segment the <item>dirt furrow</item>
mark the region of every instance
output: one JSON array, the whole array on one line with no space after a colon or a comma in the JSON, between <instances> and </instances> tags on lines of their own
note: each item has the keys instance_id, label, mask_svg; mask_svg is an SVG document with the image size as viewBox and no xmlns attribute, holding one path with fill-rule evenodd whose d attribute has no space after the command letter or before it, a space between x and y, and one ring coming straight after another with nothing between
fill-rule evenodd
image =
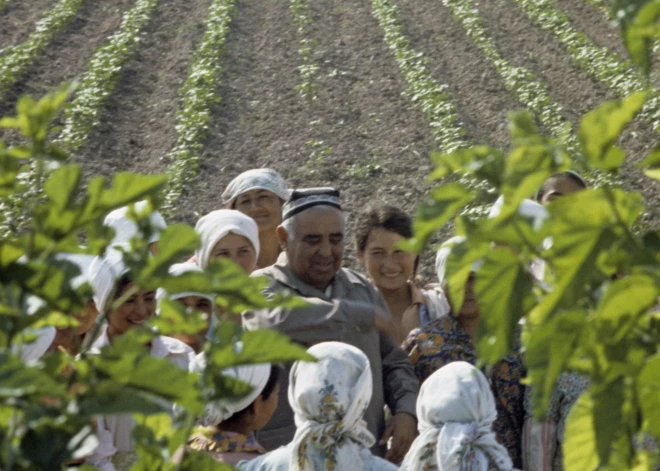
<instances>
[{"instance_id":1,"label":"dirt furrow","mask_svg":"<svg viewBox=\"0 0 660 471\"><path fill-rule=\"evenodd\" d=\"M296 29L289 9L289 2L278 0L239 0L227 38L219 96L222 100L215 107L204 152L201 157L197 180L181 202L177 217L194 224L199 215L222 207L221 194L228 183L241 172L256 167L271 167L279 171L294 186L308 184L308 175L298 173L305 160L305 143L310 139L307 132L308 116L295 88L298 73Z\"/></svg>"},{"instance_id":2,"label":"dirt furrow","mask_svg":"<svg viewBox=\"0 0 660 471\"><path fill-rule=\"evenodd\" d=\"M23 79L18 82L6 96L6 100L0 105L0 117L12 113L17 97L26 94L39 97L55 88L62 83L74 80L86 71L88 62L95 51L120 24L122 15L133 3L133 0L107 0L101 5L93 1L85 1L74 20L53 42L39 58L30 66Z\"/></svg>"},{"instance_id":3,"label":"dirt furrow","mask_svg":"<svg viewBox=\"0 0 660 471\"><path fill-rule=\"evenodd\" d=\"M617 25L608 20L601 10L583 1L567 0L554 0L555 6L563 11L569 18L574 27L579 31L583 33L594 42L598 46L605 47L619 55L622 58L627 58L628 56L623 43L620 30Z\"/></svg>"},{"instance_id":4,"label":"dirt furrow","mask_svg":"<svg viewBox=\"0 0 660 471\"><path fill-rule=\"evenodd\" d=\"M396 2L401 12L401 17L413 47L424 54L429 60L428 66L435 79L449 86L448 92L453 98L466 131L468 140L473 143L493 145L502 148L507 146L509 142L506 121L507 113L521 107L520 103L508 93L498 73L488 60L466 35L463 29L453 18L449 10L436 0L401 0Z\"/></svg>"},{"instance_id":5,"label":"dirt furrow","mask_svg":"<svg viewBox=\"0 0 660 471\"><path fill-rule=\"evenodd\" d=\"M34 0L30 1L22 0L10 0L5 9L0 12L0 53L6 48L23 42L34 30L37 21L50 9L56 4L57 0Z\"/></svg>"},{"instance_id":6,"label":"dirt furrow","mask_svg":"<svg viewBox=\"0 0 660 471\"><path fill-rule=\"evenodd\" d=\"M188 74L188 65L195 47L204 33L204 20L211 0L162 0L145 30L135 55L125 66L115 89L105 106L101 116L101 124L91 135L88 142L77 154L84 163L86 172L96 174L108 174L122 170L127 170L145 173L157 173L165 171L166 163L163 158L176 142L176 113L182 104L178 93Z\"/></svg>"},{"instance_id":7,"label":"dirt furrow","mask_svg":"<svg viewBox=\"0 0 660 471\"><path fill-rule=\"evenodd\" d=\"M392 203L412 214L429 189L424 179L430 170L429 155L434 146L430 125L422 113L409 98L402 96L406 86L405 79L399 70L392 52L384 41L383 32L373 14L369 2L350 0L329 0L321 2L310 2L310 14L312 21L310 36L314 43L314 58L320 68L317 76L318 98L311 107L315 124L312 129L313 143L319 143L317 153L327 150L322 156L310 159L308 167L317 173L323 184L332 184L342 189L344 205L348 216L350 234L360 210L370 202ZM345 257L349 264L357 263L351 242Z\"/></svg>"}]
</instances>

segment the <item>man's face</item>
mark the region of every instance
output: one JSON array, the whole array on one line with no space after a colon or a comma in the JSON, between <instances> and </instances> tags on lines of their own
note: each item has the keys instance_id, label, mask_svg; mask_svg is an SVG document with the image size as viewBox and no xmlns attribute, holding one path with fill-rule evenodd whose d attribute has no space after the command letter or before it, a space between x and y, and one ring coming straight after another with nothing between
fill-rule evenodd
<instances>
[{"instance_id":1,"label":"man's face","mask_svg":"<svg viewBox=\"0 0 660 471\"><path fill-rule=\"evenodd\" d=\"M290 266L293 271L302 281L323 291L328 287L341 265L344 249L344 219L343 214L340 210L330 207L316 207L307 210L295 216L294 225L294 236L292 240L281 241L285 246Z\"/></svg>"}]
</instances>

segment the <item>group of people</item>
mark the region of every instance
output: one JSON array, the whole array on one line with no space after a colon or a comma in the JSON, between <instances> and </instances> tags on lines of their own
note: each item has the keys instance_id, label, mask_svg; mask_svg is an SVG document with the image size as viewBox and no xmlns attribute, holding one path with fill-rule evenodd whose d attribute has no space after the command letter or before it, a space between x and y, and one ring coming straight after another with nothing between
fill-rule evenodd
<instances>
[{"instance_id":1,"label":"group of people","mask_svg":"<svg viewBox=\"0 0 660 471\"><path fill-rule=\"evenodd\" d=\"M534 421L528 392L522 382L526 374L523 356L518 347L485 374L474 366L478 362L474 343L481 314L473 285L480 268L476 262L468 280L462 305L456 307L449 295L447 258L461 238L453 238L441 245L436 257L437 283L420 288L416 281L418 257L399 248L400 242L413 236L412 218L397 206L371 205L360 214L354 239L365 274L341 267L347 237L339 190L331 188L289 189L282 176L270 169L254 169L237 176L222 195L225 207L201 217L195 227L202 243L192 258L169 268L172 274L206 270L212 260L223 257L231 259L247 273L268 278L267 296L286 288L306 300L306 308L267 308L242 314L243 329L276 329L307 348L318 362L297 362L288 368L267 364L241 366L222 372L252 386L250 394L237 400L219 398L207 405L188 447L245 470L514 470L560 470L563 427L569 409L589 384L581 377L562 377L545 423ZM73 354L87 341L93 352L112 345L114 340L157 314L159 303L168 298L205 315L207 326L198 333L154 338L148 347L152 355L168 359L181 368L201 374L206 366L203 350L216 311L213 296L207 293L137 290L122 256L139 230L126 207L109 214L104 224L114 229L115 239L102 257L62 256L79 266L82 274L74 283L89 282L95 295L77 316L77 328L47 329L21 352L24 359L32 361L52 349L64 349ZM130 415L109 415L97 419L98 448L85 461L107 471L128 469L135 458ZM548 217L544 205L555 198L585 189L585 180L571 171L550 177L533 200L524 200L519 214L535 220ZM167 226L156 211L150 217L152 251L158 251L158 233ZM94 339L87 338L99 312L110 312ZM530 267L530 276L542 281L544 267ZM147 202L135 204L134 211L142 212ZM498 214L501 201L493 206L491 218ZM560 389L568 381L571 395Z\"/></svg>"}]
</instances>

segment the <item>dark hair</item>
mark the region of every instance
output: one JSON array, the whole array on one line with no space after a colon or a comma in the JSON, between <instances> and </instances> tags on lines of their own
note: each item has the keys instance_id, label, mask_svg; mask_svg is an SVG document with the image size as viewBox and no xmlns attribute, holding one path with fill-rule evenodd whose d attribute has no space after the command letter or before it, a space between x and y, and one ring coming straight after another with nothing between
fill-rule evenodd
<instances>
[{"instance_id":1,"label":"dark hair","mask_svg":"<svg viewBox=\"0 0 660 471\"><path fill-rule=\"evenodd\" d=\"M357 251L361 254L366 248L367 242L370 232L377 228L381 228L396 233L405 238L411 238L413 235L413 222L411 217L402 210L394 206L384 205L368 206L358 219L357 223L355 239Z\"/></svg>"},{"instance_id":2,"label":"dark hair","mask_svg":"<svg viewBox=\"0 0 660 471\"><path fill-rule=\"evenodd\" d=\"M372 230L379 228L395 233L407 239L413 237L414 233L413 228L413 219L405 212L397 207L389 205L369 205L359 217L357 224L355 236L356 246L358 253L363 253L366 248L368 238ZM413 271L416 274L419 262L419 255L415 260Z\"/></svg>"},{"instance_id":3,"label":"dark hair","mask_svg":"<svg viewBox=\"0 0 660 471\"><path fill-rule=\"evenodd\" d=\"M279 383L282 372L282 368L277 365L271 365L270 375L261 393L258 397L261 397L267 401L274 392L276 387ZM229 424L231 423L236 424L241 422L245 414L251 409L253 404L250 405L234 414L228 419L223 422L223 424Z\"/></svg>"},{"instance_id":4,"label":"dark hair","mask_svg":"<svg viewBox=\"0 0 660 471\"><path fill-rule=\"evenodd\" d=\"M133 279L131 275L127 273L117 280L115 284L113 299L115 302L120 297L127 286L133 283Z\"/></svg>"},{"instance_id":5,"label":"dark hair","mask_svg":"<svg viewBox=\"0 0 660 471\"><path fill-rule=\"evenodd\" d=\"M536 200L539 201L541 200L547 191L549 184L554 181L563 179L567 179L572 181L581 188L586 189L587 185L584 179L576 172L570 170L567 171L556 173L547 178L539 190L536 195Z\"/></svg>"}]
</instances>

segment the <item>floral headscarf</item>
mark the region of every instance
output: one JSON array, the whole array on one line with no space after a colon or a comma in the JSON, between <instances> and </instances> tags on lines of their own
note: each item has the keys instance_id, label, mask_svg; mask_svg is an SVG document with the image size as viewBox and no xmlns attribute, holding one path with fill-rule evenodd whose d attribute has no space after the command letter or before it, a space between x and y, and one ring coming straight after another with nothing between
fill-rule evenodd
<instances>
[{"instance_id":1,"label":"floral headscarf","mask_svg":"<svg viewBox=\"0 0 660 471\"><path fill-rule=\"evenodd\" d=\"M418 428L420 434L413 443L401 467L401 471L412 471L437 469L444 471L487 471L491 462L501 471L512 471L512 462L506 449L497 442L492 425L497 416L495 401L487 379L477 368L466 362L459 361L450 363L436 371L422 384L417 404Z\"/></svg>"},{"instance_id":2,"label":"floral headscarf","mask_svg":"<svg viewBox=\"0 0 660 471\"><path fill-rule=\"evenodd\" d=\"M252 190L266 190L271 192L278 196L281 200L286 201L289 197L291 193L286 183L280 174L274 170L267 168L252 169L242 173L233 180L232 180L222 195L225 204L228 208L232 207L234 202L240 195Z\"/></svg>"},{"instance_id":3,"label":"floral headscarf","mask_svg":"<svg viewBox=\"0 0 660 471\"><path fill-rule=\"evenodd\" d=\"M362 351L352 346L338 342L323 342L312 347L307 351L319 360L315 363L296 361L290 373L288 396L297 428L293 441L289 469L295 471L312 469L317 470L338 470L361 469L363 461L360 452L373 446L375 438L368 430L363 417L371 399L372 391L372 377L368 359Z\"/></svg>"}]
</instances>

